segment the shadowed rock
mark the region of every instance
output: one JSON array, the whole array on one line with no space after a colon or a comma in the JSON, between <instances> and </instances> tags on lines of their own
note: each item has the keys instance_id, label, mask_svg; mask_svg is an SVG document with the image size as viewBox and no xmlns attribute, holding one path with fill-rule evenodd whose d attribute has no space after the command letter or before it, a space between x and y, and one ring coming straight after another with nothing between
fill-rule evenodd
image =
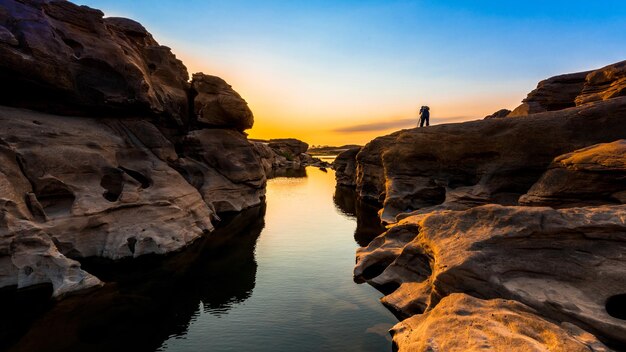
<instances>
[{"instance_id":1,"label":"shadowed rock","mask_svg":"<svg viewBox=\"0 0 626 352\"><path fill-rule=\"evenodd\" d=\"M221 78L200 73L194 74L191 82L194 95L194 110L198 124L202 126L216 128L232 128L242 132L247 129L252 128L254 122L253 115L244 99L236 92Z\"/></svg>"},{"instance_id":2,"label":"shadowed rock","mask_svg":"<svg viewBox=\"0 0 626 352\"><path fill-rule=\"evenodd\" d=\"M550 166L548 170L530 189L527 194L520 198L520 203L524 205L573 206L614 203L626 203L626 139L614 142L596 145L582 149L557 157Z\"/></svg>"},{"instance_id":3,"label":"shadowed rock","mask_svg":"<svg viewBox=\"0 0 626 352\"><path fill-rule=\"evenodd\" d=\"M0 15L0 67L0 78L7 89L0 97L0 103L64 114L102 115L113 112L126 115L147 114L162 116L171 124L182 125L188 121L188 74L184 65L171 52L169 48L159 45L142 25L132 20L120 18L104 18L101 11L63 1L25 1L3 0Z\"/></svg>"}]
</instances>

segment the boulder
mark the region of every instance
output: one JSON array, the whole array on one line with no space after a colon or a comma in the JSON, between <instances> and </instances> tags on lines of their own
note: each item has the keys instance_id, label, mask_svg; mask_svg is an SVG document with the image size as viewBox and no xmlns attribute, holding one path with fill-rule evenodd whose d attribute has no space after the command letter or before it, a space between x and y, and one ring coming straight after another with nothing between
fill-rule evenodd
<instances>
[{"instance_id":1,"label":"boulder","mask_svg":"<svg viewBox=\"0 0 626 352\"><path fill-rule=\"evenodd\" d=\"M485 120L433 126L428 128L404 130L372 140L356 156L356 175L354 182L361 198L383 203L383 220L393 223L398 214L445 204L457 209L490 203L513 205L542 175L555 157L591 145L614 141L626 137L626 98L621 97L605 101L596 102L573 108L530 115L522 118L512 118ZM352 179L350 175L337 171L338 176Z\"/></svg>"},{"instance_id":2,"label":"boulder","mask_svg":"<svg viewBox=\"0 0 626 352\"><path fill-rule=\"evenodd\" d=\"M623 309L626 304L626 258L622 255L626 249L626 205L557 209L543 207L486 205L463 211L440 211L408 217L371 242L368 246L357 251L356 279L367 281L387 294L381 301L400 316L405 318L437 309L444 297L459 292L483 299L499 298L518 301L534 309L545 319L573 324L605 341L618 345L626 343L626 316ZM431 337L426 329L412 331L415 340L424 341ZM483 321L479 316L476 323Z\"/></svg>"},{"instance_id":3,"label":"boulder","mask_svg":"<svg viewBox=\"0 0 626 352\"><path fill-rule=\"evenodd\" d=\"M582 91L585 84L587 75L593 71L581 72L556 76L539 82L537 88L528 94L527 98L524 99L522 104L511 112L507 117L523 116L541 112L559 110L576 106L576 101L577 97Z\"/></svg>"},{"instance_id":4,"label":"boulder","mask_svg":"<svg viewBox=\"0 0 626 352\"><path fill-rule=\"evenodd\" d=\"M460 293L456 293L446 297L432 310L422 315L416 315L397 324L391 331L396 351L435 351L458 352L483 350L496 351L528 351L541 352L545 351L572 352L610 351L607 347L597 340L594 336L571 324L565 323L561 325L545 320L530 308L518 302L502 299L482 300Z\"/></svg>"},{"instance_id":5,"label":"boulder","mask_svg":"<svg viewBox=\"0 0 626 352\"><path fill-rule=\"evenodd\" d=\"M507 117L511 112L511 110L505 109L501 109L494 113L485 117L484 119L486 120L490 119Z\"/></svg>"},{"instance_id":6,"label":"boulder","mask_svg":"<svg viewBox=\"0 0 626 352\"><path fill-rule=\"evenodd\" d=\"M530 189L527 194L520 198L520 204L537 206L546 205L559 207L614 203L626 203L626 140L622 139L614 142L595 145L572 152L555 158L548 170Z\"/></svg>"},{"instance_id":7,"label":"boulder","mask_svg":"<svg viewBox=\"0 0 626 352\"><path fill-rule=\"evenodd\" d=\"M246 102L232 87L219 77L207 75L200 73L194 73L191 84L193 89L194 99L194 111L197 122L200 126L214 128L231 128L243 132L244 130L252 128L254 122L253 115Z\"/></svg>"},{"instance_id":8,"label":"boulder","mask_svg":"<svg viewBox=\"0 0 626 352\"><path fill-rule=\"evenodd\" d=\"M0 9L0 78L6 88L0 98L0 104L71 115L146 115L163 117L168 124L182 126L188 122L188 74L184 65L171 52L169 48L159 45L143 26L132 20L120 18L104 18L101 11L63 1L26 1L4 0Z\"/></svg>"}]
</instances>

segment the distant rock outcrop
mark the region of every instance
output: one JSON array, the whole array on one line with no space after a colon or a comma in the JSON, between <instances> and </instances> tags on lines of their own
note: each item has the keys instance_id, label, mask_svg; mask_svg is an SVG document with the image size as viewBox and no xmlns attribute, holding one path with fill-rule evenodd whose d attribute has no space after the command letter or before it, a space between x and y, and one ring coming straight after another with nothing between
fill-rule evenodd
<instances>
[{"instance_id":1,"label":"distant rock outcrop","mask_svg":"<svg viewBox=\"0 0 626 352\"><path fill-rule=\"evenodd\" d=\"M0 108L0 218L0 288L22 288L41 284L52 285L52 296L59 297L72 292L100 285L100 280L81 268L80 261L89 258L113 260L179 251L213 230L219 213L237 211L263 203L266 177L258 152L242 132L253 125L253 116L245 101L225 82L217 77L197 73L190 83L186 67L166 47L159 45L141 24L125 18L104 18L101 11L63 1L45 0L2 0L0 8L0 78L5 89L0 97Z\"/></svg>"},{"instance_id":2,"label":"distant rock outcrop","mask_svg":"<svg viewBox=\"0 0 626 352\"><path fill-rule=\"evenodd\" d=\"M500 118L507 117L511 112L511 110L505 109L501 109L494 113L485 117L484 119L486 120L489 119Z\"/></svg>"},{"instance_id":3,"label":"distant rock outcrop","mask_svg":"<svg viewBox=\"0 0 626 352\"><path fill-rule=\"evenodd\" d=\"M309 166L314 166L323 169L331 166L330 164L312 156L306 153L308 149L308 144L297 139L291 138L287 139L272 139L268 141L252 141L255 147L268 176L273 176L276 171L288 169L297 169Z\"/></svg>"},{"instance_id":4,"label":"distant rock outcrop","mask_svg":"<svg viewBox=\"0 0 626 352\"><path fill-rule=\"evenodd\" d=\"M381 204L380 218L391 224L387 231L356 252L355 280L369 282L387 295L381 301L403 320L391 330L395 346L401 351L500 349L509 351L605 351L626 346L626 286L623 281L626 265L623 254L626 249L626 143L626 98L622 92L626 63L622 62L594 71L555 77L541 82L520 107L506 117L401 131L374 139L357 153L346 153L337 164L338 184L354 185L359 198Z\"/></svg>"}]
</instances>

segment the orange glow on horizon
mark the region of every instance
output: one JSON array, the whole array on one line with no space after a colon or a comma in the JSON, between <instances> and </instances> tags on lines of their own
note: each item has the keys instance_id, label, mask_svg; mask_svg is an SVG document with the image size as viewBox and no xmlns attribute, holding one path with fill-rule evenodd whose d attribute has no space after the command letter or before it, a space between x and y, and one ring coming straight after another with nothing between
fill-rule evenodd
<instances>
[{"instance_id":1,"label":"orange glow on horizon","mask_svg":"<svg viewBox=\"0 0 626 352\"><path fill-rule=\"evenodd\" d=\"M330 93L317 87L322 85L313 78L311 84L306 81L306 77L296 78L278 74L262 66L253 72L248 72L236 65L209 63L201 58L178 51L178 56L186 65L190 74L198 72L219 76L227 81L248 103L255 116L255 123L253 129L247 131L249 138L261 139L284 138L296 138L313 145L333 145L358 144L363 145L375 138L401 129L414 127L418 120L417 112L420 105L426 104L431 107L431 125L480 119L502 108L514 109L525 95L525 93L493 95L480 94L456 96L452 95L423 102L406 91L391 94L363 92L356 85L353 90L342 91L340 87ZM354 127L357 130L343 131ZM388 123L391 127L385 128Z\"/></svg>"}]
</instances>

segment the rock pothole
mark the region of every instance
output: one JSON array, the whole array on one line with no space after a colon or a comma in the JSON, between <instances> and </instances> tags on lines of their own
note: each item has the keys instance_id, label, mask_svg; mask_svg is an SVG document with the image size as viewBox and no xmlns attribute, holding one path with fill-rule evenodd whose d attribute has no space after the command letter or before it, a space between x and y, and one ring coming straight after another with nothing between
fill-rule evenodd
<instances>
[{"instance_id":1,"label":"rock pothole","mask_svg":"<svg viewBox=\"0 0 626 352\"><path fill-rule=\"evenodd\" d=\"M103 173L100 184L105 190L103 194L104 198L111 202L116 202L119 198L123 190L124 184L123 176L124 172L117 168L104 168Z\"/></svg>"},{"instance_id":2,"label":"rock pothole","mask_svg":"<svg viewBox=\"0 0 626 352\"><path fill-rule=\"evenodd\" d=\"M609 297L606 302L606 310L608 314L617 319L626 320L626 293L620 294Z\"/></svg>"}]
</instances>

